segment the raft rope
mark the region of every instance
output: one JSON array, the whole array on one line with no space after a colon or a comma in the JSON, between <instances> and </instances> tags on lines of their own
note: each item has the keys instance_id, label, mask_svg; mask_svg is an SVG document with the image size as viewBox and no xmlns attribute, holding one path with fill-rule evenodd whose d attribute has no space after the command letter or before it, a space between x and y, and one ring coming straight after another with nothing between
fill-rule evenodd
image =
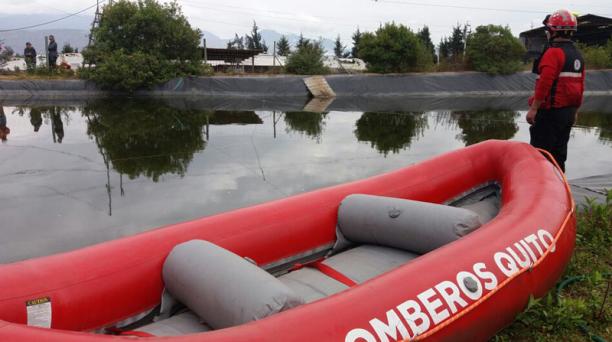
<instances>
[{"instance_id":1,"label":"raft rope","mask_svg":"<svg viewBox=\"0 0 612 342\"><path fill-rule=\"evenodd\" d=\"M570 209L559 229L553 241L538 260L529 267L523 268L502 282L495 288L471 305L454 316L421 335L418 335L414 338L403 339L402 342L419 341L429 337L443 329L470 312L489 299L497 292L502 289L519 276L526 272L531 271L541 264L555 246L568 225L568 224L575 213L575 204L567 178L554 158L548 151L538 148L537 150L545 156L554 166L558 171L566 189L566 193L570 202Z\"/></svg>"}]
</instances>

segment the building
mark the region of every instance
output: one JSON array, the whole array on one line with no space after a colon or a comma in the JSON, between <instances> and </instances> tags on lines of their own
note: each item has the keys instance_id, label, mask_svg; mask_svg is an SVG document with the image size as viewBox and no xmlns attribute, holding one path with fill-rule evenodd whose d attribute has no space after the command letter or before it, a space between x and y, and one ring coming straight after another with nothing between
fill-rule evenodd
<instances>
[{"instance_id":1,"label":"building","mask_svg":"<svg viewBox=\"0 0 612 342\"><path fill-rule=\"evenodd\" d=\"M574 40L580 43L591 46L601 46L606 44L612 37L612 19L605 17L589 14L578 17L578 30L574 36ZM543 26L527 31L523 32L518 36L527 49L527 59L535 58L540 55L546 43L545 28Z\"/></svg>"}]
</instances>

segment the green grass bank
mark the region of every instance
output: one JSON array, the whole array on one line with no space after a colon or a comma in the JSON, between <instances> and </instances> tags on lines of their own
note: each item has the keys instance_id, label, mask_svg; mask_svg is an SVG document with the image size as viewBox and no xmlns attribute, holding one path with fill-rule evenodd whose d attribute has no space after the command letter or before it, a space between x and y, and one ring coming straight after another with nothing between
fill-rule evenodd
<instances>
[{"instance_id":1,"label":"green grass bank","mask_svg":"<svg viewBox=\"0 0 612 342\"><path fill-rule=\"evenodd\" d=\"M598 204L592 201L578 208L576 247L571 261L564 275L553 289L543 298L531 300L526 310L517 317L514 323L495 336L491 341L591 341L599 342L612 340L612 291L611 287L612 259L612 191L608 191L606 204Z\"/></svg>"}]
</instances>

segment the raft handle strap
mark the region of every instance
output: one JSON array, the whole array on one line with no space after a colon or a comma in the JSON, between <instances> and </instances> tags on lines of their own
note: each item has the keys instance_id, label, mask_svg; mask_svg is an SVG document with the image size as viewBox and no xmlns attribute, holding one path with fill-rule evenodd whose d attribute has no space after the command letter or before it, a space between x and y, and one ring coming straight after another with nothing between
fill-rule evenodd
<instances>
[{"instance_id":1,"label":"raft handle strap","mask_svg":"<svg viewBox=\"0 0 612 342\"><path fill-rule=\"evenodd\" d=\"M290 271L293 271L308 267L316 269L327 276L349 287L353 287L357 285L357 283L332 267L328 265L322 264L326 259L320 259L307 263L303 264L299 263L294 264Z\"/></svg>"}]
</instances>

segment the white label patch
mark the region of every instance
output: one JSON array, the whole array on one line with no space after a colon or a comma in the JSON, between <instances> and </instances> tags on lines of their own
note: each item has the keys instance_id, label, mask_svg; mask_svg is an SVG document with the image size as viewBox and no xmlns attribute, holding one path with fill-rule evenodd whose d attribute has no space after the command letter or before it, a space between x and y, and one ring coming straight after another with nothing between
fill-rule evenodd
<instances>
[{"instance_id":1,"label":"white label patch","mask_svg":"<svg viewBox=\"0 0 612 342\"><path fill-rule=\"evenodd\" d=\"M27 319L27 325L32 326L46 328L51 328L51 323L52 311L51 300L48 296L26 301Z\"/></svg>"},{"instance_id":2,"label":"white label patch","mask_svg":"<svg viewBox=\"0 0 612 342\"><path fill-rule=\"evenodd\" d=\"M581 63L580 60L576 59L574 63L574 65L575 71L579 71L581 67Z\"/></svg>"}]
</instances>

